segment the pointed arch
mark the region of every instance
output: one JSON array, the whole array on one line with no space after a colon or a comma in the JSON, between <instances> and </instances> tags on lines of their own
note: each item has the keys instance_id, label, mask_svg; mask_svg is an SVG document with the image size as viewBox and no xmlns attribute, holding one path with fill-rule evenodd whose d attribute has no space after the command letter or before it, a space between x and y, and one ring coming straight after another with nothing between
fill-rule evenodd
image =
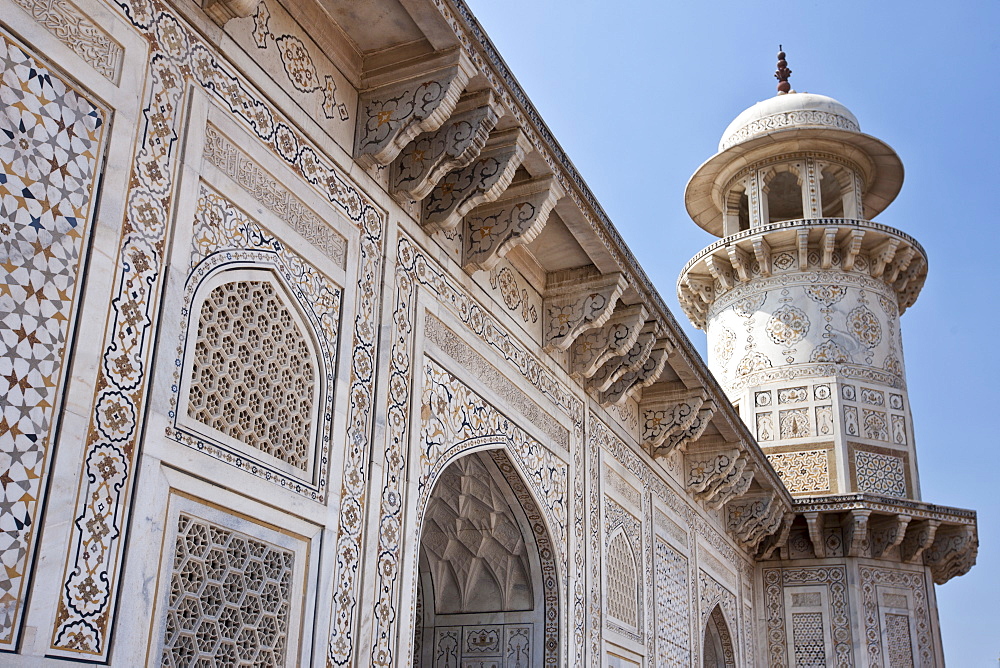
<instances>
[{"instance_id":1,"label":"pointed arch","mask_svg":"<svg viewBox=\"0 0 1000 668\"><path fill-rule=\"evenodd\" d=\"M702 635L702 665L706 668L736 668L736 654L732 634L721 605L717 604L707 618Z\"/></svg>"},{"instance_id":2,"label":"pointed arch","mask_svg":"<svg viewBox=\"0 0 1000 668\"><path fill-rule=\"evenodd\" d=\"M639 611L641 593L638 562L630 541L624 527L619 527L610 537L607 548L608 615L634 628L638 628L640 621Z\"/></svg>"},{"instance_id":3,"label":"pointed arch","mask_svg":"<svg viewBox=\"0 0 1000 668\"><path fill-rule=\"evenodd\" d=\"M511 652L519 653L532 664L556 665L559 654L559 596L554 547L537 503L504 448L483 448L482 444L451 458L430 487L420 531L418 580L421 615L414 626L415 646L422 646L421 654L414 653L415 665L425 665L446 645L457 630L485 634L473 640L479 649L474 656L480 660L489 653L505 656ZM455 659L463 650L460 643Z\"/></svg>"},{"instance_id":4,"label":"pointed arch","mask_svg":"<svg viewBox=\"0 0 1000 668\"><path fill-rule=\"evenodd\" d=\"M182 345L184 352L176 418L178 425L204 438L283 473L312 482L317 476L318 450L328 427L323 416L332 398L325 383L331 343L321 335L311 314L273 267L262 264L227 264L203 276L191 289L187 310L188 321Z\"/></svg>"}]
</instances>

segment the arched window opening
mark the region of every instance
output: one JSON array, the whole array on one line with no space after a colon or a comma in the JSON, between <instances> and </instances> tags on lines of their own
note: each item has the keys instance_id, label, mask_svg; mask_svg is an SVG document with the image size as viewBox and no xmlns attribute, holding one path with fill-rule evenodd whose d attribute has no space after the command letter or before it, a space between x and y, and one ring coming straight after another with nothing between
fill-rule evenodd
<instances>
[{"instance_id":1,"label":"arched window opening","mask_svg":"<svg viewBox=\"0 0 1000 668\"><path fill-rule=\"evenodd\" d=\"M797 175L790 171L781 171L772 177L765 188L767 204L768 219L770 223L803 218L802 188Z\"/></svg>"},{"instance_id":2,"label":"arched window opening","mask_svg":"<svg viewBox=\"0 0 1000 668\"><path fill-rule=\"evenodd\" d=\"M724 219L724 236L729 236L750 229L749 200L745 186L741 184L728 192L726 199L726 207Z\"/></svg>"},{"instance_id":3,"label":"arched window opening","mask_svg":"<svg viewBox=\"0 0 1000 668\"><path fill-rule=\"evenodd\" d=\"M831 168L826 167L821 170L820 188L822 216L826 218L841 218L845 217L844 210L844 186Z\"/></svg>"},{"instance_id":4,"label":"arched window opening","mask_svg":"<svg viewBox=\"0 0 1000 668\"><path fill-rule=\"evenodd\" d=\"M639 625L638 615L639 603L638 596L639 588L638 570L634 554L624 530L619 530L608 543L608 563L607 567L608 587L608 614L633 628Z\"/></svg>"},{"instance_id":5,"label":"arched window opening","mask_svg":"<svg viewBox=\"0 0 1000 668\"><path fill-rule=\"evenodd\" d=\"M282 287L269 271L235 270L220 273L207 281L203 300L195 306L197 329L189 334L190 358L186 381L186 418L213 430L213 434L261 453L268 462L297 475L311 475L314 463L318 379L317 354L307 335L308 328Z\"/></svg>"},{"instance_id":6,"label":"arched window opening","mask_svg":"<svg viewBox=\"0 0 1000 668\"><path fill-rule=\"evenodd\" d=\"M738 219L739 231L750 230L749 199L745 190L740 195L738 205Z\"/></svg>"}]
</instances>

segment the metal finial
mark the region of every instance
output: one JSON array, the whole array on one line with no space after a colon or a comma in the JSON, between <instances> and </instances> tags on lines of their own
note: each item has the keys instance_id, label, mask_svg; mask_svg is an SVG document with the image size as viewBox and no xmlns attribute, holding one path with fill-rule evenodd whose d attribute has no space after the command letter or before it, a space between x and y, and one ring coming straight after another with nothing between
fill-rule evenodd
<instances>
[{"instance_id":1,"label":"metal finial","mask_svg":"<svg viewBox=\"0 0 1000 668\"><path fill-rule=\"evenodd\" d=\"M779 45L779 51L777 55L777 69L775 73L775 77L779 82L777 86L778 94L785 94L791 91L791 87L787 80L793 72L787 67L786 56L781 45Z\"/></svg>"}]
</instances>

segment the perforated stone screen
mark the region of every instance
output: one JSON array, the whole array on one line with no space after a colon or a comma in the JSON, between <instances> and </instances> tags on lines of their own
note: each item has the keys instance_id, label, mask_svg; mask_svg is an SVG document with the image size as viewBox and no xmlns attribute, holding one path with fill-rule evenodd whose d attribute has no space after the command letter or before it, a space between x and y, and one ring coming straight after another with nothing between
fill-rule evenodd
<instances>
[{"instance_id":1,"label":"perforated stone screen","mask_svg":"<svg viewBox=\"0 0 1000 668\"><path fill-rule=\"evenodd\" d=\"M632 626L636 626L638 622L637 582L638 578L637 569L633 553L624 532L618 532L609 543L607 552L608 558L607 574L608 582L608 613L613 617Z\"/></svg>"},{"instance_id":2,"label":"perforated stone screen","mask_svg":"<svg viewBox=\"0 0 1000 668\"><path fill-rule=\"evenodd\" d=\"M212 666L268 667L285 665L294 557L292 552L240 533L182 513L179 517L170 585L161 667Z\"/></svg>"},{"instance_id":3,"label":"perforated stone screen","mask_svg":"<svg viewBox=\"0 0 1000 668\"><path fill-rule=\"evenodd\" d=\"M315 374L311 352L304 335L273 285L266 281L233 281L214 288L201 306L189 395L188 416L303 471L308 470L311 449L311 430Z\"/></svg>"},{"instance_id":4,"label":"perforated stone screen","mask_svg":"<svg viewBox=\"0 0 1000 668\"><path fill-rule=\"evenodd\" d=\"M796 667L805 668L826 668L826 663L825 645L822 614L817 612L792 613L792 632Z\"/></svg>"}]
</instances>

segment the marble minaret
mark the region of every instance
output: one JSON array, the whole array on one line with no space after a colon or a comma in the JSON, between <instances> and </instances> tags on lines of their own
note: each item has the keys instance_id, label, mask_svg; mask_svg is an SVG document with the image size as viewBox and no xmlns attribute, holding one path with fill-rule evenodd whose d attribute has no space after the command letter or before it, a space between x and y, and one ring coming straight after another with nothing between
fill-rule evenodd
<instances>
[{"instance_id":1,"label":"marble minaret","mask_svg":"<svg viewBox=\"0 0 1000 668\"><path fill-rule=\"evenodd\" d=\"M830 588L781 594L787 567L832 566L843 571L843 585L859 585L859 593L841 600L854 628L850 636L869 639L867 665L883 665L878 657L924 633L938 636L932 588L922 585L928 573L939 583L966 571L976 559L975 514L922 504L913 429L904 370L900 315L915 302L927 274L927 253L910 235L872 220L894 200L903 182L903 164L890 146L860 130L858 120L844 105L827 96L791 91L784 53L778 53L778 95L746 109L725 129L717 153L698 169L686 187L686 209L698 225L719 238L687 263L678 282L679 299L690 320L708 334L709 365L797 502L779 551L780 569L761 563L764 590L769 637L787 626L789 651L801 649L793 637L810 631L795 627L799 608L814 621L838 617L836 592ZM826 666L849 649L836 643L837 628L826 621L811 631L824 639Z\"/></svg>"}]
</instances>

